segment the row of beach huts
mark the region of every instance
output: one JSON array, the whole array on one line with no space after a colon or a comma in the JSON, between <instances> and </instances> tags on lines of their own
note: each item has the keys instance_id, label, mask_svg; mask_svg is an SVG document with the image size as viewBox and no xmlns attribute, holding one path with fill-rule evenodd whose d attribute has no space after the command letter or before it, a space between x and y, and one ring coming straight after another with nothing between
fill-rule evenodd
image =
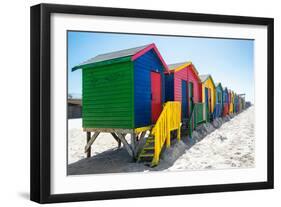
<instances>
[{"instance_id":1,"label":"row of beach huts","mask_svg":"<svg viewBox=\"0 0 281 207\"><path fill-rule=\"evenodd\" d=\"M220 82L216 83L210 74L203 75L199 74L193 63L187 61L175 64L167 65L162 57L155 44L150 44L134 48L98 55L72 68L72 71L82 68L82 121L83 129L87 135L87 143L85 147L85 152L90 158L92 145L100 133L110 133L117 143L119 148L123 145L131 156L136 160L150 162L152 166L158 165L160 159L160 155L164 148L170 147L172 138L180 140L182 127L185 126L190 139L192 139L192 133L200 123L210 122L217 118L238 113L245 109L245 94L238 94L226 86L222 86Z\"/></svg>"}]
</instances>

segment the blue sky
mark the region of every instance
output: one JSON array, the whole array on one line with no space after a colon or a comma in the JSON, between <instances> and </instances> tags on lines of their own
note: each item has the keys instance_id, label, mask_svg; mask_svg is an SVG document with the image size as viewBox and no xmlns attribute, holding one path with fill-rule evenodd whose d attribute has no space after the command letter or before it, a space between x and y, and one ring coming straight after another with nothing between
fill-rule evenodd
<instances>
[{"instance_id":1,"label":"blue sky","mask_svg":"<svg viewBox=\"0 0 281 207\"><path fill-rule=\"evenodd\" d=\"M169 64L186 61L192 61L200 74L211 74L215 82L221 82L223 86L233 90L237 93L246 93L246 99L254 103L254 40L221 39L215 38L182 37L168 36L145 35L123 34L103 33L87 32L68 32L68 93L73 94L82 94L82 74L80 69L71 73L71 68L90 58L100 54L139 46L152 43L155 43L157 47L167 64Z\"/></svg>"}]
</instances>

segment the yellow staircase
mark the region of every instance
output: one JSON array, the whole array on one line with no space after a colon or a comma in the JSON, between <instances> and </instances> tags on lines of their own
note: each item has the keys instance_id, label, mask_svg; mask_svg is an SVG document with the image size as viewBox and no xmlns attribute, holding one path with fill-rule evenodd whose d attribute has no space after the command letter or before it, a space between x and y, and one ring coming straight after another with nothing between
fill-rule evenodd
<instances>
[{"instance_id":1,"label":"yellow staircase","mask_svg":"<svg viewBox=\"0 0 281 207\"><path fill-rule=\"evenodd\" d=\"M148 138L147 137L146 142L140 154L139 153L138 161L143 161L150 162L151 167L152 166L156 166L159 162L160 155L165 143L167 148L170 148L171 131L177 130L177 139L180 140L180 135L181 113L181 103L179 102L166 102L162 111L156 123L152 129L150 134Z\"/></svg>"}]
</instances>

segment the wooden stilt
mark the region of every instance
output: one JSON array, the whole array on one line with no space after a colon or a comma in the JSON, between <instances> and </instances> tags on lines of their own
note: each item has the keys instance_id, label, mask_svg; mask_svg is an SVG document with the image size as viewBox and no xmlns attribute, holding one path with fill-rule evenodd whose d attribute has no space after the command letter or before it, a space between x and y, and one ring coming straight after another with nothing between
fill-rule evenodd
<instances>
[{"instance_id":1,"label":"wooden stilt","mask_svg":"<svg viewBox=\"0 0 281 207\"><path fill-rule=\"evenodd\" d=\"M136 134L135 133L131 133L131 143L133 154L134 159L136 156L136 144L137 146Z\"/></svg>"},{"instance_id":2,"label":"wooden stilt","mask_svg":"<svg viewBox=\"0 0 281 207\"><path fill-rule=\"evenodd\" d=\"M146 133L146 131L142 131L144 132L141 132L139 139L139 141L143 139L145 137Z\"/></svg>"},{"instance_id":3,"label":"wooden stilt","mask_svg":"<svg viewBox=\"0 0 281 207\"><path fill-rule=\"evenodd\" d=\"M118 133L115 134L119 137L119 138L123 144L129 154L129 155L133 157L134 155L133 156L133 151L131 147L126 140L124 134Z\"/></svg>"},{"instance_id":4,"label":"wooden stilt","mask_svg":"<svg viewBox=\"0 0 281 207\"><path fill-rule=\"evenodd\" d=\"M94 142L100 133L101 132L94 132L93 136L91 138L91 134L92 133L88 132L87 133L87 145L85 147L85 152L90 154L89 155L90 157L91 155L91 153L92 152L88 153L90 152L88 151L92 151L91 150L91 146ZM87 155L88 158L88 154L87 153ZM88 133L89 133L90 133L89 135Z\"/></svg>"},{"instance_id":5,"label":"wooden stilt","mask_svg":"<svg viewBox=\"0 0 281 207\"><path fill-rule=\"evenodd\" d=\"M118 139L118 148L121 148L121 141L122 140Z\"/></svg>"},{"instance_id":6,"label":"wooden stilt","mask_svg":"<svg viewBox=\"0 0 281 207\"><path fill-rule=\"evenodd\" d=\"M140 152L145 144L146 143L145 134L146 136L146 131L144 131L139 135L139 139L136 146L135 151L135 156L137 157Z\"/></svg>"},{"instance_id":7,"label":"wooden stilt","mask_svg":"<svg viewBox=\"0 0 281 207\"><path fill-rule=\"evenodd\" d=\"M87 132L87 142L88 144L91 138L91 132ZM88 149L87 154L87 158L91 157L91 149L92 148Z\"/></svg>"},{"instance_id":8,"label":"wooden stilt","mask_svg":"<svg viewBox=\"0 0 281 207\"><path fill-rule=\"evenodd\" d=\"M121 146L121 141L119 137L114 133L112 132L111 134L117 142L118 144L118 148L122 147Z\"/></svg>"}]
</instances>

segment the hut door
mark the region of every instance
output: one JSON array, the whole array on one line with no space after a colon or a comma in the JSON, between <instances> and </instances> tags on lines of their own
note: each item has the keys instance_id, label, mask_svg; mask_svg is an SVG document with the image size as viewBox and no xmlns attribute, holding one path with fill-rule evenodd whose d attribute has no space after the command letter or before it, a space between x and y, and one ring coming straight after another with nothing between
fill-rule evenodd
<instances>
[{"instance_id":1,"label":"hut door","mask_svg":"<svg viewBox=\"0 0 281 207\"><path fill-rule=\"evenodd\" d=\"M209 103L209 111L212 112L212 98L211 89L208 89L208 93Z\"/></svg>"},{"instance_id":2,"label":"hut door","mask_svg":"<svg viewBox=\"0 0 281 207\"><path fill-rule=\"evenodd\" d=\"M205 102L207 107L209 107L209 99L208 88L205 88Z\"/></svg>"},{"instance_id":3,"label":"hut door","mask_svg":"<svg viewBox=\"0 0 281 207\"><path fill-rule=\"evenodd\" d=\"M161 99L161 76L160 74L155 72L151 72L151 119L153 124L156 123L157 120L160 115L162 110Z\"/></svg>"},{"instance_id":4,"label":"hut door","mask_svg":"<svg viewBox=\"0 0 281 207\"><path fill-rule=\"evenodd\" d=\"M188 97L189 110L189 114L190 116L194 107L194 100L193 87L193 83L191 82L189 82L188 89L188 95L189 99Z\"/></svg>"},{"instance_id":5,"label":"hut door","mask_svg":"<svg viewBox=\"0 0 281 207\"><path fill-rule=\"evenodd\" d=\"M182 85L181 83L182 87L182 118L187 118L187 84L185 80L182 80Z\"/></svg>"}]
</instances>

